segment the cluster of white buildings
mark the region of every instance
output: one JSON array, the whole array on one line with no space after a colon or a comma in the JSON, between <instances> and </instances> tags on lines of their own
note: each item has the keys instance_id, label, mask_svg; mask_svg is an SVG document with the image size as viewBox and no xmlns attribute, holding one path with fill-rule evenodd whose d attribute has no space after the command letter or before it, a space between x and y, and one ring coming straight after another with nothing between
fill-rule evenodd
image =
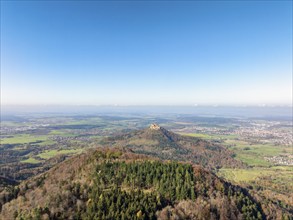
<instances>
[{"instance_id":1,"label":"cluster of white buildings","mask_svg":"<svg viewBox=\"0 0 293 220\"><path fill-rule=\"evenodd\" d=\"M266 160L273 163L277 165L285 165L289 166L293 165L293 155L288 155L290 156L279 156L265 157Z\"/></svg>"}]
</instances>

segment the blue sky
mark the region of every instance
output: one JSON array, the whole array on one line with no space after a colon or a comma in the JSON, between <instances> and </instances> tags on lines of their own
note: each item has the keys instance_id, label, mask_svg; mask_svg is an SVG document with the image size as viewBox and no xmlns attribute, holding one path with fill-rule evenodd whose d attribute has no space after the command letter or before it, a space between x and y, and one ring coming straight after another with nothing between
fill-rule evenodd
<instances>
[{"instance_id":1,"label":"blue sky","mask_svg":"<svg viewBox=\"0 0 293 220\"><path fill-rule=\"evenodd\" d=\"M135 1L1 1L1 104L8 104L121 105L173 105L216 104L231 105L246 104L250 105L271 104L292 104L292 1Z\"/></svg>"}]
</instances>

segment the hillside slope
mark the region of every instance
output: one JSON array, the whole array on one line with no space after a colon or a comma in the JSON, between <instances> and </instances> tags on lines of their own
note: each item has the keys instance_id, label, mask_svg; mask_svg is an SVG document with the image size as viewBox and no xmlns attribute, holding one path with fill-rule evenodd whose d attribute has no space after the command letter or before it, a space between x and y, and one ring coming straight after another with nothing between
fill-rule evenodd
<instances>
[{"instance_id":1,"label":"hillside slope","mask_svg":"<svg viewBox=\"0 0 293 220\"><path fill-rule=\"evenodd\" d=\"M223 167L238 168L242 168L246 166L242 162L235 159L233 153L224 147L217 143L200 139L200 138L184 136L171 132L153 123L149 128L142 130L132 132L118 136L107 138L101 142L101 146L114 147L123 147L131 149L134 152L152 156L167 160L187 161L201 165L207 169L211 169Z\"/></svg>"},{"instance_id":2,"label":"hillside slope","mask_svg":"<svg viewBox=\"0 0 293 220\"><path fill-rule=\"evenodd\" d=\"M1 213L1 219L134 219L264 219L268 217L260 204L244 189L227 183L199 166L193 166L188 163L166 162L143 155L134 154L128 151L106 149L92 151L69 159L59 164L47 172L22 183L13 192L13 199L4 203ZM279 210L276 206L272 206L271 211L279 217L290 216L288 210Z\"/></svg>"}]
</instances>

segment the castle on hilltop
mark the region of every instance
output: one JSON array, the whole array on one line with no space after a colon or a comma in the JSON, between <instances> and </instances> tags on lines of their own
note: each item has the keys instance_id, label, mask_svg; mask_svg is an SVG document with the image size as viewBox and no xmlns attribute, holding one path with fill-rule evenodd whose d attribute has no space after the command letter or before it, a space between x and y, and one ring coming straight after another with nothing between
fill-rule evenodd
<instances>
[{"instance_id":1,"label":"castle on hilltop","mask_svg":"<svg viewBox=\"0 0 293 220\"><path fill-rule=\"evenodd\" d=\"M150 125L150 129L153 130L159 130L160 128L160 126L154 123Z\"/></svg>"}]
</instances>

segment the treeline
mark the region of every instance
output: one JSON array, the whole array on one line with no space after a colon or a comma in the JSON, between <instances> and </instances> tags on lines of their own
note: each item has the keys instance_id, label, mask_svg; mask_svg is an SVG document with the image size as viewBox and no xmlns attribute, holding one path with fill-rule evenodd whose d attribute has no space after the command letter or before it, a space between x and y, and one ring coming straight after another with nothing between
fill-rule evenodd
<instances>
[{"instance_id":1,"label":"treeline","mask_svg":"<svg viewBox=\"0 0 293 220\"><path fill-rule=\"evenodd\" d=\"M167 205L172 205L177 201L187 199L195 199L193 168L189 165L176 163L162 163L158 161L133 162L128 163L124 162L110 162L99 164L96 169L94 177L95 182L94 186L89 194L89 200L86 211L81 217L91 219L156 219L156 211L161 209Z\"/></svg>"}]
</instances>

